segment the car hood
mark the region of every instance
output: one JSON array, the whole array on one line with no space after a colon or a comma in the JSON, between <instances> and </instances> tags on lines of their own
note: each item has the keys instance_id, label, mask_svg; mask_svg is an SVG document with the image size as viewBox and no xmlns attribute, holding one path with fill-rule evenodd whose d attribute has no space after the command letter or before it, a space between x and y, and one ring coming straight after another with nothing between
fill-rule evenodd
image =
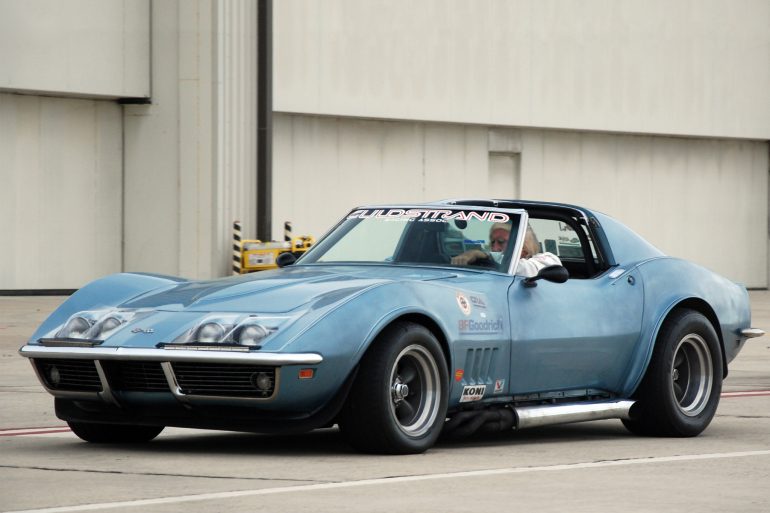
<instances>
[{"instance_id":1,"label":"car hood","mask_svg":"<svg viewBox=\"0 0 770 513\"><path fill-rule=\"evenodd\" d=\"M209 281L179 283L161 290L154 290L121 304L120 308L199 312L212 311L278 313L290 312L299 308L319 308L342 300L366 289L394 281L419 281L448 279L458 275L447 270L381 265L315 266L292 267Z\"/></svg>"}]
</instances>

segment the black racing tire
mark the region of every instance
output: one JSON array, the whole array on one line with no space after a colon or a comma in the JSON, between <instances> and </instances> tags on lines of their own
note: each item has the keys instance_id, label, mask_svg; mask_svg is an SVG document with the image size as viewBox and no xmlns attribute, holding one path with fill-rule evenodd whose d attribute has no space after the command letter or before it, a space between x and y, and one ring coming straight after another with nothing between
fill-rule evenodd
<instances>
[{"instance_id":1,"label":"black racing tire","mask_svg":"<svg viewBox=\"0 0 770 513\"><path fill-rule=\"evenodd\" d=\"M696 436L705 430L715 415L720 398L723 376L722 353L717 335L711 323L699 312L686 309L676 309L664 322L658 336L649 367L635 396L637 402L630 411L631 418L622 422L634 434L650 436L689 437Z\"/></svg>"},{"instance_id":2,"label":"black racing tire","mask_svg":"<svg viewBox=\"0 0 770 513\"><path fill-rule=\"evenodd\" d=\"M445 423L448 398L448 373L446 361L442 348L434 335L424 326L410 322L397 322L385 329L377 338L361 360L358 373L343 410L340 420L340 428L351 445L358 450L369 453L392 454L419 454L433 446Z\"/></svg>"},{"instance_id":3,"label":"black racing tire","mask_svg":"<svg viewBox=\"0 0 770 513\"><path fill-rule=\"evenodd\" d=\"M108 424L85 422L76 422L68 421L69 428L80 438L85 441L93 443L141 443L150 441L159 435L164 428L163 426L151 426Z\"/></svg>"}]
</instances>

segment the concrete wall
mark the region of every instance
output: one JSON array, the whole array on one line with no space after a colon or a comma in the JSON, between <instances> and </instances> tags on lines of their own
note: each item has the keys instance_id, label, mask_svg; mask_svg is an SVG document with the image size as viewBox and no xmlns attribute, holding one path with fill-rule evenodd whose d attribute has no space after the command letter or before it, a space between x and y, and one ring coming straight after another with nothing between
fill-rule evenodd
<instances>
[{"instance_id":1,"label":"concrete wall","mask_svg":"<svg viewBox=\"0 0 770 513\"><path fill-rule=\"evenodd\" d=\"M152 19L152 56L148 45L143 61L152 63L152 88L147 81L139 95L152 89L152 102L145 105L120 105L114 101L62 98L70 95L99 97L124 95L125 91L117 87L126 68L106 67L99 72L115 76L115 82L103 87L99 77L89 75L90 68L81 69L82 88L58 67L61 81L53 83L47 69L40 69L34 85L21 84L24 74L13 73L17 94L0 94L0 230L0 240L5 241L0 257L0 289L76 289L97 277L120 271L146 271L204 279L229 274L231 262L231 222L243 220L245 237L255 236L256 83L256 5L249 0L130 1L122 2L24 2L0 0L0 25L28 19L39 10L48 10L34 23L50 25L53 33L44 37L75 45L61 64L68 72L92 55L100 67L101 50L80 48L93 35L88 27L106 31L105 47L112 46L113 18L129 23L140 10L148 23ZM12 60L6 48L0 48L0 63L15 66L35 59L35 45L27 54L23 47L32 36L19 29L0 36L12 41L20 55ZM67 6L60 26L53 17ZM115 60L128 67L128 53ZM147 72L132 74L132 80L151 75ZM46 96L28 94L44 88ZM105 28L87 24L106 22ZM128 36L122 46L132 44Z\"/></svg>"},{"instance_id":2,"label":"concrete wall","mask_svg":"<svg viewBox=\"0 0 770 513\"><path fill-rule=\"evenodd\" d=\"M244 235L253 237L255 230L255 167L256 113L255 44L256 6L248 0L228 1L197 0L153 2L153 98L152 105L125 106L125 270L158 272L195 278L209 278L228 274L231 261L231 227L234 220L244 221Z\"/></svg>"},{"instance_id":3,"label":"concrete wall","mask_svg":"<svg viewBox=\"0 0 770 513\"><path fill-rule=\"evenodd\" d=\"M275 193L274 232L279 234L283 220L292 220L296 233L319 236L352 207L364 203L398 203L428 201L454 197L516 197L574 203L600 210L621 220L668 254L690 259L754 288L767 286L768 143L764 142L631 135L408 122L360 120L283 114L275 116Z\"/></svg>"},{"instance_id":4,"label":"concrete wall","mask_svg":"<svg viewBox=\"0 0 770 513\"><path fill-rule=\"evenodd\" d=\"M275 3L275 110L287 112L355 117L441 121L476 124L719 137L770 139L770 110L767 106L767 92L770 88L770 3L765 0L649 0L642 2L594 0L487 0L480 2L441 0L371 2L355 0L282 0Z\"/></svg>"},{"instance_id":5,"label":"concrete wall","mask_svg":"<svg viewBox=\"0 0 770 513\"><path fill-rule=\"evenodd\" d=\"M122 193L121 108L112 102L0 94L0 229L0 289L60 289L77 288L97 276L119 271L122 265Z\"/></svg>"},{"instance_id":6,"label":"concrete wall","mask_svg":"<svg viewBox=\"0 0 770 513\"><path fill-rule=\"evenodd\" d=\"M488 177L479 171L487 168L487 129L483 127L409 122L396 122L287 115L274 115L273 190L274 198L273 233L282 234L284 221L292 221L294 235L310 234L318 237L351 208L359 204L420 202L458 196L472 197L486 194Z\"/></svg>"},{"instance_id":7,"label":"concrete wall","mask_svg":"<svg viewBox=\"0 0 770 513\"><path fill-rule=\"evenodd\" d=\"M693 259L752 286L767 286L767 193L770 69L770 3L763 0L691 0L635 2L588 0L488 0L481 2L441 0L377 2L350 0L282 0L274 2L274 234L281 234L283 220L293 220L295 233L320 235L354 203L415 202L457 196L507 196L575 202L602 210L628 223L668 253ZM256 79L256 7L252 0L0 0L0 241L0 289L75 288L101 275L122 270L158 272L205 279L229 273L231 222L242 220L247 239L255 235ZM119 105L110 99L148 97L149 105ZM724 248L739 248L728 260Z\"/></svg>"},{"instance_id":8,"label":"concrete wall","mask_svg":"<svg viewBox=\"0 0 770 513\"><path fill-rule=\"evenodd\" d=\"M0 0L0 89L61 95L117 98L150 96L150 0Z\"/></svg>"},{"instance_id":9,"label":"concrete wall","mask_svg":"<svg viewBox=\"0 0 770 513\"><path fill-rule=\"evenodd\" d=\"M524 197L584 204L613 216L628 225L667 254L691 260L751 287L767 287L768 261L766 250L768 234L768 161L769 147L767 141L727 140L621 135L538 130L523 130L522 135L522 193Z\"/></svg>"}]
</instances>

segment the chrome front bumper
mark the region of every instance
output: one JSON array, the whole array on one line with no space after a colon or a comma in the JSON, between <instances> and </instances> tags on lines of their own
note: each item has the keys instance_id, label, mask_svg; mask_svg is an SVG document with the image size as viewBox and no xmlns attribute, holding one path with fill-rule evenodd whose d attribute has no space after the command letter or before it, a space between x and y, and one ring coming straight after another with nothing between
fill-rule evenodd
<instances>
[{"instance_id":1,"label":"chrome front bumper","mask_svg":"<svg viewBox=\"0 0 770 513\"><path fill-rule=\"evenodd\" d=\"M18 352L23 356L29 358L40 382L47 391L56 397L71 399L97 400L121 406L101 361L127 361L158 362L164 374L170 392L181 402L189 404L202 403L219 403L223 401L239 403L262 402L272 400L278 391L280 378L280 366L299 365L315 366L323 362L323 357L315 353L276 353L180 350L97 347L53 347L26 345ZM187 362L215 364L234 364L275 367L275 379L273 393L268 397L244 397L232 395L201 395L185 393L179 383L172 364L180 362ZM47 385L46 380L41 374L34 360L59 359L88 360L93 361L101 386L101 391L56 390Z\"/></svg>"},{"instance_id":2,"label":"chrome front bumper","mask_svg":"<svg viewBox=\"0 0 770 513\"><path fill-rule=\"evenodd\" d=\"M58 358L81 359L149 361L168 362L203 362L266 365L278 366L287 365L319 365L323 360L321 355L314 353L279 353L216 351L206 351L170 349L107 347L51 347L31 345L25 345L19 351L20 355L29 358Z\"/></svg>"}]
</instances>

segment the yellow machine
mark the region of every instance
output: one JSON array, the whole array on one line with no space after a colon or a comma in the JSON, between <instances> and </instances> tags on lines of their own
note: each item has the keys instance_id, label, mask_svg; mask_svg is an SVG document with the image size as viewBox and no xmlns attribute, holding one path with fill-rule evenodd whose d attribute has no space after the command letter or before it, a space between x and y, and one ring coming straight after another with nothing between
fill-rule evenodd
<instances>
[{"instance_id":1,"label":"yellow machine","mask_svg":"<svg viewBox=\"0 0 770 513\"><path fill-rule=\"evenodd\" d=\"M241 274L277 268L276 260L281 253L290 252L298 257L310 248L316 240L311 236L300 236L291 239L291 241L281 241L263 242L259 240L242 240Z\"/></svg>"}]
</instances>

